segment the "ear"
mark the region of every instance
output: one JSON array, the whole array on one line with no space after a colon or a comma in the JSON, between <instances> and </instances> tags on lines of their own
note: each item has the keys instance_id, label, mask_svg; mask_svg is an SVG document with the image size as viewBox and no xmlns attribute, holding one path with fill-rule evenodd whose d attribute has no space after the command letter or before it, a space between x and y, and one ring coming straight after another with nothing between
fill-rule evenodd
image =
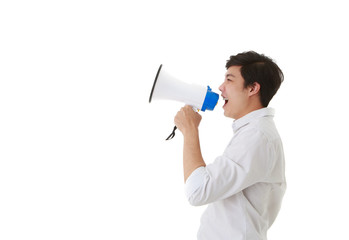
<instances>
[{"instance_id":1,"label":"ear","mask_svg":"<svg viewBox=\"0 0 349 240\"><path fill-rule=\"evenodd\" d=\"M260 84L257 82L255 82L249 86L249 96L251 96L259 93L260 89Z\"/></svg>"}]
</instances>

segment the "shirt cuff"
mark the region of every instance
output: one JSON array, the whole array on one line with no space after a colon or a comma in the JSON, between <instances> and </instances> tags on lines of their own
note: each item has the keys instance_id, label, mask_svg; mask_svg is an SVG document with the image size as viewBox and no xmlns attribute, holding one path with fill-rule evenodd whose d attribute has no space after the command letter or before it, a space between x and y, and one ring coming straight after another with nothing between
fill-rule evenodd
<instances>
[{"instance_id":1,"label":"shirt cuff","mask_svg":"<svg viewBox=\"0 0 349 240\"><path fill-rule=\"evenodd\" d=\"M195 169L187 179L187 180L185 184L185 193L187 198L189 198L202 184L204 180L206 171L205 167L197 167L199 168Z\"/></svg>"}]
</instances>

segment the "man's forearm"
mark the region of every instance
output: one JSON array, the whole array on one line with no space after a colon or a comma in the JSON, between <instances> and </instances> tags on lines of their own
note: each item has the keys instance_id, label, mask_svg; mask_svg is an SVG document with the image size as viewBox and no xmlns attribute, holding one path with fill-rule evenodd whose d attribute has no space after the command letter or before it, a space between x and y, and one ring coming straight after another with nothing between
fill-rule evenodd
<instances>
[{"instance_id":1,"label":"man's forearm","mask_svg":"<svg viewBox=\"0 0 349 240\"><path fill-rule=\"evenodd\" d=\"M202 166L206 166L201 153L198 130L196 129L187 134L184 135L183 157L184 182L185 180L185 183L187 179L195 169Z\"/></svg>"}]
</instances>

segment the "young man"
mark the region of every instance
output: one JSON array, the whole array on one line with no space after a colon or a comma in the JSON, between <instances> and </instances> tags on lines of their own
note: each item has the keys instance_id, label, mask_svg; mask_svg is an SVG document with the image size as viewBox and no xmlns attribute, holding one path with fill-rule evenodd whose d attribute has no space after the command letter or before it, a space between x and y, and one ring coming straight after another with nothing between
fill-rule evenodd
<instances>
[{"instance_id":1,"label":"young man","mask_svg":"<svg viewBox=\"0 0 349 240\"><path fill-rule=\"evenodd\" d=\"M223 107L225 116L234 119L233 128L234 135L222 155L215 159L212 164L206 165L201 154L198 130L201 117L198 113L194 112L190 106L183 107L177 114L175 118L175 124L184 136L183 160L184 178L186 185L186 194L190 203L195 206L209 204L201 219L201 223L197 238L201 240L226 240L230 239L239 240L267 240L267 231L274 221L279 211L286 186L283 146L273 120L274 110L267 107L270 101L279 88L283 79L283 74L279 67L268 57L251 51L231 56L226 65L227 70L223 84L219 88L225 102Z\"/></svg>"}]
</instances>

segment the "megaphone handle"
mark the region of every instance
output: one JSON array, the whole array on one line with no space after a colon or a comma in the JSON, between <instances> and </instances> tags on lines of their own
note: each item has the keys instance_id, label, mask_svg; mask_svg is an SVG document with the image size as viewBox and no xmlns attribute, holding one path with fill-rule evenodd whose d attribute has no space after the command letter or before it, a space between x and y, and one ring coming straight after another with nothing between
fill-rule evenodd
<instances>
[{"instance_id":1,"label":"megaphone handle","mask_svg":"<svg viewBox=\"0 0 349 240\"><path fill-rule=\"evenodd\" d=\"M175 136L175 132L177 128L175 125L172 132L166 139L166 140L170 140ZM201 110L195 107L192 107L192 108L194 112L198 112Z\"/></svg>"},{"instance_id":2,"label":"megaphone handle","mask_svg":"<svg viewBox=\"0 0 349 240\"><path fill-rule=\"evenodd\" d=\"M175 136L175 132L177 128L178 127L174 126L172 133L168 136L166 140L170 140L171 139Z\"/></svg>"}]
</instances>

